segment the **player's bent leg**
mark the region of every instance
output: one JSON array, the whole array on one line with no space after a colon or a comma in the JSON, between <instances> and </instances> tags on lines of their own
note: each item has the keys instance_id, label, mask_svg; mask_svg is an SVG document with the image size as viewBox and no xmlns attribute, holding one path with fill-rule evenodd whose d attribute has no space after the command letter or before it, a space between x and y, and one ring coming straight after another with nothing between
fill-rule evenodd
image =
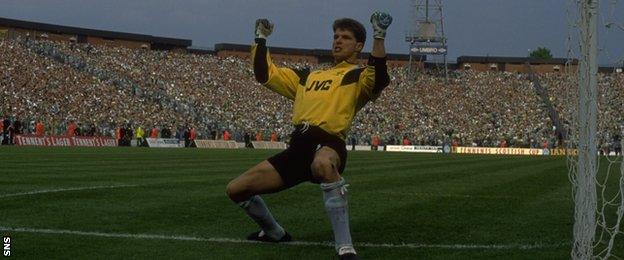
<instances>
[{"instance_id":1,"label":"player's bent leg","mask_svg":"<svg viewBox=\"0 0 624 260\"><path fill-rule=\"evenodd\" d=\"M341 259L357 259L356 253L354 249L350 233L348 211L346 193L346 182L340 175L338 171L340 160L339 156L336 151L329 147L323 147L316 152L311 168L314 178L321 182L320 186L323 192L324 205L333 229L335 240L335 247Z\"/></svg>"},{"instance_id":2,"label":"player's bent leg","mask_svg":"<svg viewBox=\"0 0 624 260\"><path fill-rule=\"evenodd\" d=\"M260 226L261 230L249 235L247 239L265 242L286 242L292 240L291 236L278 224L259 194L273 193L284 189L285 187L279 174L268 161L264 161L250 169L230 182L226 189L228 196L242 208L252 220L253 220Z\"/></svg>"},{"instance_id":3,"label":"player's bent leg","mask_svg":"<svg viewBox=\"0 0 624 260\"><path fill-rule=\"evenodd\" d=\"M230 198L232 200L237 203L248 200L255 195L278 192L286 188L277 170L266 160L265 160L245 172L233 180L227 185L226 192Z\"/></svg>"}]
</instances>

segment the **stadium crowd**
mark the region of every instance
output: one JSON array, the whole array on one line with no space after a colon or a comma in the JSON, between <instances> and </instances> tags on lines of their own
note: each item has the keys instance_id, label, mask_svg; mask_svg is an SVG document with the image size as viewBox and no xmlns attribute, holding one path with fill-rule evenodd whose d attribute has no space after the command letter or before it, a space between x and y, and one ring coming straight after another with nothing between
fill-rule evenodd
<instances>
[{"instance_id":1,"label":"stadium crowd","mask_svg":"<svg viewBox=\"0 0 624 260\"><path fill-rule=\"evenodd\" d=\"M617 149L621 149L620 141L624 127L624 75L620 73L602 74L601 72L598 76L597 102L598 106L597 123L597 138L600 145L600 149L605 151ZM573 131L579 127L575 119L578 112L577 95L578 85L576 79L569 75L550 73L542 76L542 80L543 84L548 90L550 100L553 104L565 123L566 127Z\"/></svg>"},{"instance_id":2,"label":"stadium crowd","mask_svg":"<svg viewBox=\"0 0 624 260\"><path fill-rule=\"evenodd\" d=\"M115 122L122 122L130 118L140 118L155 113L167 113L167 111L161 110L147 102L128 94L128 92L114 87L109 83L76 70L69 66L33 52L14 41L0 41L0 96L3 102L0 106L3 115L12 117L12 121L20 121L24 132L34 132L35 121L45 122L46 134L60 134L65 132L71 120L75 120L81 128L96 125L99 134L112 134L111 130L115 128Z\"/></svg>"},{"instance_id":3,"label":"stadium crowd","mask_svg":"<svg viewBox=\"0 0 624 260\"><path fill-rule=\"evenodd\" d=\"M35 133L38 120L45 126L45 134L65 134L72 120L80 130L71 134L116 135L116 128L134 129L139 128L172 131L171 136L180 136L195 128L197 138L222 138L225 131L235 140L241 141L247 136L257 136L266 140L272 135L284 141L292 129L290 122L292 102L274 93L255 82L249 61L233 57L222 58L216 56L83 44L53 42L21 38L0 41L0 115L6 118L0 126L5 133L10 126L16 132L15 121L23 133ZM402 67L390 70L391 84L376 101L363 108L354 121L348 141L367 145L377 137L385 144L409 143L427 145L440 145L445 142L468 146L552 147L558 145L555 130L546 110L525 74L498 72L452 71L448 80L423 72L411 78ZM600 139L607 143L616 137L623 122L624 76L620 74L600 76ZM563 93L570 93L570 81L561 74L546 74L539 77L565 122L570 122L571 109L565 109L562 101L569 100ZM279 66L318 68L318 65L283 63Z\"/></svg>"}]
</instances>

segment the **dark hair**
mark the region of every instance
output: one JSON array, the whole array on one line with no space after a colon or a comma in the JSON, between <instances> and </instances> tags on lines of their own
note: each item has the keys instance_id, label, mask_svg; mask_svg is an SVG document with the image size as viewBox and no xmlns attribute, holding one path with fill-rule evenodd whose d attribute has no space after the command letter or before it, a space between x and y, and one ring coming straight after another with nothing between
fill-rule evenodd
<instances>
[{"instance_id":1,"label":"dark hair","mask_svg":"<svg viewBox=\"0 0 624 260\"><path fill-rule=\"evenodd\" d=\"M349 18L342 18L334 21L333 25L333 29L334 33L337 29L342 29L344 30L351 31L354 35L357 42L365 43L366 35L366 31L363 25L359 22L353 19Z\"/></svg>"}]
</instances>

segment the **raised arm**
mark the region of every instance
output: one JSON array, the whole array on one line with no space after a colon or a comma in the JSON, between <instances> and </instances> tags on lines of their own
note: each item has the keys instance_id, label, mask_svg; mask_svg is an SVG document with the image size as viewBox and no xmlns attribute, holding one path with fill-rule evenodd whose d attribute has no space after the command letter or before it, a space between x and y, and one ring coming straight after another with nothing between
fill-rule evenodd
<instances>
[{"instance_id":1,"label":"raised arm","mask_svg":"<svg viewBox=\"0 0 624 260\"><path fill-rule=\"evenodd\" d=\"M259 19L256 21L255 34L255 42L252 46L251 54L254 74L257 81L273 91L294 101L300 79L300 75L292 69L286 68L279 68L273 64L266 45L266 38L272 33L274 26L266 19Z\"/></svg>"},{"instance_id":2,"label":"raised arm","mask_svg":"<svg viewBox=\"0 0 624 260\"><path fill-rule=\"evenodd\" d=\"M386 61L385 40L386 30L392 22L392 17L386 13L375 12L371 17L371 21L374 31L373 47L367 63L367 67L360 76L360 83L362 86L366 97L370 100L375 100L380 94L384 88L388 86L390 81L387 69Z\"/></svg>"}]
</instances>

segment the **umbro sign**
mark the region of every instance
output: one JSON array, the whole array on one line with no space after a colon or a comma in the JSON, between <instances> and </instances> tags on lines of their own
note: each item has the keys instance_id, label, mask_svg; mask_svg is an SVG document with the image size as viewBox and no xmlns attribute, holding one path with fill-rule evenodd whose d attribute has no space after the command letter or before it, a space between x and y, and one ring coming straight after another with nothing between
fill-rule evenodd
<instances>
[{"instance_id":1,"label":"umbro sign","mask_svg":"<svg viewBox=\"0 0 624 260\"><path fill-rule=\"evenodd\" d=\"M447 50L445 46L439 47L423 46L419 46L421 47L415 47L411 49L411 51L417 54L446 54L447 52Z\"/></svg>"}]
</instances>

